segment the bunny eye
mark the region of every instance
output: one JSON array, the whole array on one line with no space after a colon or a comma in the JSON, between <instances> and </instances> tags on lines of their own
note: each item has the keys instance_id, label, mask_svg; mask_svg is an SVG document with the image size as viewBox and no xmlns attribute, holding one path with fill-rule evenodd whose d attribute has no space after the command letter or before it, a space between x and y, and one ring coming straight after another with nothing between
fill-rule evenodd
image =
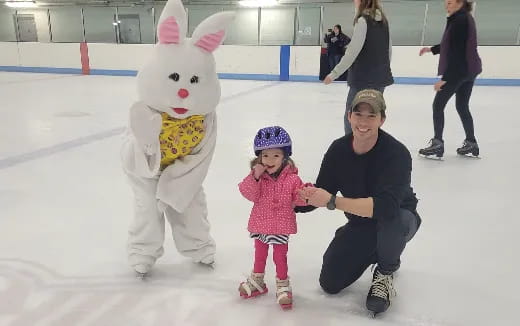
<instances>
[{"instance_id":1,"label":"bunny eye","mask_svg":"<svg viewBox=\"0 0 520 326\"><path fill-rule=\"evenodd\" d=\"M192 76L191 80L190 78L190 83L198 83L199 81L199 77L197 76Z\"/></svg>"},{"instance_id":2,"label":"bunny eye","mask_svg":"<svg viewBox=\"0 0 520 326\"><path fill-rule=\"evenodd\" d=\"M175 81L177 81L181 78L180 77L178 73L174 73L170 75L169 74L169 79L171 79Z\"/></svg>"}]
</instances>

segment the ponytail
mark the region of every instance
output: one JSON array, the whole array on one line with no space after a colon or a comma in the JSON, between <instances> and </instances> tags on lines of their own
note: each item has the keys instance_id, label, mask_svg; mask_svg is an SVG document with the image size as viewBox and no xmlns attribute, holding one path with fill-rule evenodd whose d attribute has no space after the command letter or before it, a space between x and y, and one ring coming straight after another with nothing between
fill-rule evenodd
<instances>
[{"instance_id":1,"label":"ponytail","mask_svg":"<svg viewBox=\"0 0 520 326\"><path fill-rule=\"evenodd\" d=\"M463 8L464 9L468 12L472 12L474 3L473 1L463 0L464 1Z\"/></svg>"}]
</instances>

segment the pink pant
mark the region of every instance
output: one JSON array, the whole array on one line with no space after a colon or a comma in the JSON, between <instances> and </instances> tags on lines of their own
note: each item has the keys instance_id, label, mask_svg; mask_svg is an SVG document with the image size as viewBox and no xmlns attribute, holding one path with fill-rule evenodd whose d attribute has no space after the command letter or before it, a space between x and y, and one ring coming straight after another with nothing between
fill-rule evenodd
<instances>
[{"instance_id":1,"label":"pink pant","mask_svg":"<svg viewBox=\"0 0 520 326\"><path fill-rule=\"evenodd\" d=\"M287 279L288 275L287 256L288 248L288 244L273 244L273 260L275 264L276 268L276 275L278 279L283 280ZM264 243L256 238L255 241L255 256L254 267L253 272L258 273L264 273L265 269L268 252L269 245Z\"/></svg>"}]
</instances>

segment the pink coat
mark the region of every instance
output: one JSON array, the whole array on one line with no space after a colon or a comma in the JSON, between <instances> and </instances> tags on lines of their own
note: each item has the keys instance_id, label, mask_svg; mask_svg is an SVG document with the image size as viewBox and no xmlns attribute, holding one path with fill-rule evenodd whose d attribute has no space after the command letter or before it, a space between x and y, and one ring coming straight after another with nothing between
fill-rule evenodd
<instances>
[{"instance_id":1,"label":"pink coat","mask_svg":"<svg viewBox=\"0 0 520 326\"><path fill-rule=\"evenodd\" d=\"M271 234L295 234L297 230L296 215L293 209L296 206L303 206L308 205L297 196L297 190L305 186L298 175L298 170L294 167L287 165L281 172L276 180L265 173L260 177L259 181L254 180L253 171L239 184L239 190L244 197L254 203L250 216L248 227L248 231L252 233Z\"/></svg>"}]
</instances>

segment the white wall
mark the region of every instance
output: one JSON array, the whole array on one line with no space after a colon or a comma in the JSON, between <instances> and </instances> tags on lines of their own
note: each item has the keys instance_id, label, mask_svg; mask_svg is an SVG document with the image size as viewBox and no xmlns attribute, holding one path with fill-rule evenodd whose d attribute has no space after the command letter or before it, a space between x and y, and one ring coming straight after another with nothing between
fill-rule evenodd
<instances>
[{"instance_id":1,"label":"white wall","mask_svg":"<svg viewBox=\"0 0 520 326\"><path fill-rule=\"evenodd\" d=\"M79 48L79 43L40 43L24 42L19 44L19 61L21 66L34 67L46 67L69 68L81 68L81 62Z\"/></svg>"},{"instance_id":2,"label":"white wall","mask_svg":"<svg viewBox=\"0 0 520 326\"><path fill-rule=\"evenodd\" d=\"M319 60L321 49L321 47L317 46L292 46L291 48L290 61L289 66L291 75L307 75L318 76L319 72Z\"/></svg>"},{"instance_id":3,"label":"white wall","mask_svg":"<svg viewBox=\"0 0 520 326\"><path fill-rule=\"evenodd\" d=\"M438 56L434 56L430 54L426 54L420 57L419 54L421 47L413 46L396 46L392 48L392 56L391 67L393 75L397 77L435 77L437 72Z\"/></svg>"},{"instance_id":4,"label":"white wall","mask_svg":"<svg viewBox=\"0 0 520 326\"><path fill-rule=\"evenodd\" d=\"M520 79L520 46L487 46L478 48L483 64L483 71L479 78L491 78L495 79L504 78ZM428 54L421 56L418 55L421 47L415 46L394 46L392 50L392 59L391 66L394 77L436 77L438 61L439 57ZM291 46L290 71L290 75L318 75L319 69L319 61L320 47L316 46Z\"/></svg>"},{"instance_id":5,"label":"white wall","mask_svg":"<svg viewBox=\"0 0 520 326\"><path fill-rule=\"evenodd\" d=\"M520 46L491 46L487 47L480 47L479 52L482 58L483 64L483 72L481 76L483 78L520 78Z\"/></svg>"},{"instance_id":6,"label":"white wall","mask_svg":"<svg viewBox=\"0 0 520 326\"><path fill-rule=\"evenodd\" d=\"M19 66L20 64L20 58L18 54L18 43L14 42L0 42L0 66Z\"/></svg>"},{"instance_id":7,"label":"white wall","mask_svg":"<svg viewBox=\"0 0 520 326\"><path fill-rule=\"evenodd\" d=\"M90 66L91 69L131 70L139 70L146 60L151 54L153 47L151 44L115 44L91 43L88 46Z\"/></svg>"},{"instance_id":8,"label":"white wall","mask_svg":"<svg viewBox=\"0 0 520 326\"><path fill-rule=\"evenodd\" d=\"M520 46L481 46L478 50L482 60L483 66L483 71L479 78L511 78L516 79L520 78L520 62L518 59L520 56ZM435 77L436 75L439 56L435 56L428 54L419 57L418 54L421 47L413 46L393 46L392 69L394 76L403 77Z\"/></svg>"},{"instance_id":9,"label":"white wall","mask_svg":"<svg viewBox=\"0 0 520 326\"><path fill-rule=\"evenodd\" d=\"M229 45L227 46L222 46L214 53L217 64L217 71L226 73L275 74L279 74L279 47L275 46L257 47L259 46L237 46ZM138 44L121 44L117 45L111 44L92 43L88 45L89 50L90 66L91 69L132 70L138 70L145 62L150 55L154 45Z\"/></svg>"},{"instance_id":10,"label":"white wall","mask_svg":"<svg viewBox=\"0 0 520 326\"><path fill-rule=\"evenodd\" d=\"M79 43L28 43L0 42L0 66L56 67L63 68L81 68ZM223 45L215 53L217 71L221 73L279 75L280 46L247 46ZM149 56L153 46L148 44L104 44L97 43L89 45L90 69L129 70L138 70ZM479 48L483 63L483 72L479 78L505 78L520 79L520 46L492 46ZM392 70L395 77L436 77L438 56L428 54L418 57L420 47L412 46L397 46L393 48ZM291 46L290 69L290 75L299 75L318 76L319 70L320 46L315 46Z\"/></svg>"},{"instance_id":11,"label":"white wall","mask_svg":"<svg viewBox=\"0 0 520 326\"><path fill-rule=\"evenodd\" d=\"M214 54L217 66L217 71L223 73L239 73L243 74L247 73L252 74L279 74L279 66L280 48L277 46L247 46L225 45L218 48Z\"/></svg>"}]
</instances>

